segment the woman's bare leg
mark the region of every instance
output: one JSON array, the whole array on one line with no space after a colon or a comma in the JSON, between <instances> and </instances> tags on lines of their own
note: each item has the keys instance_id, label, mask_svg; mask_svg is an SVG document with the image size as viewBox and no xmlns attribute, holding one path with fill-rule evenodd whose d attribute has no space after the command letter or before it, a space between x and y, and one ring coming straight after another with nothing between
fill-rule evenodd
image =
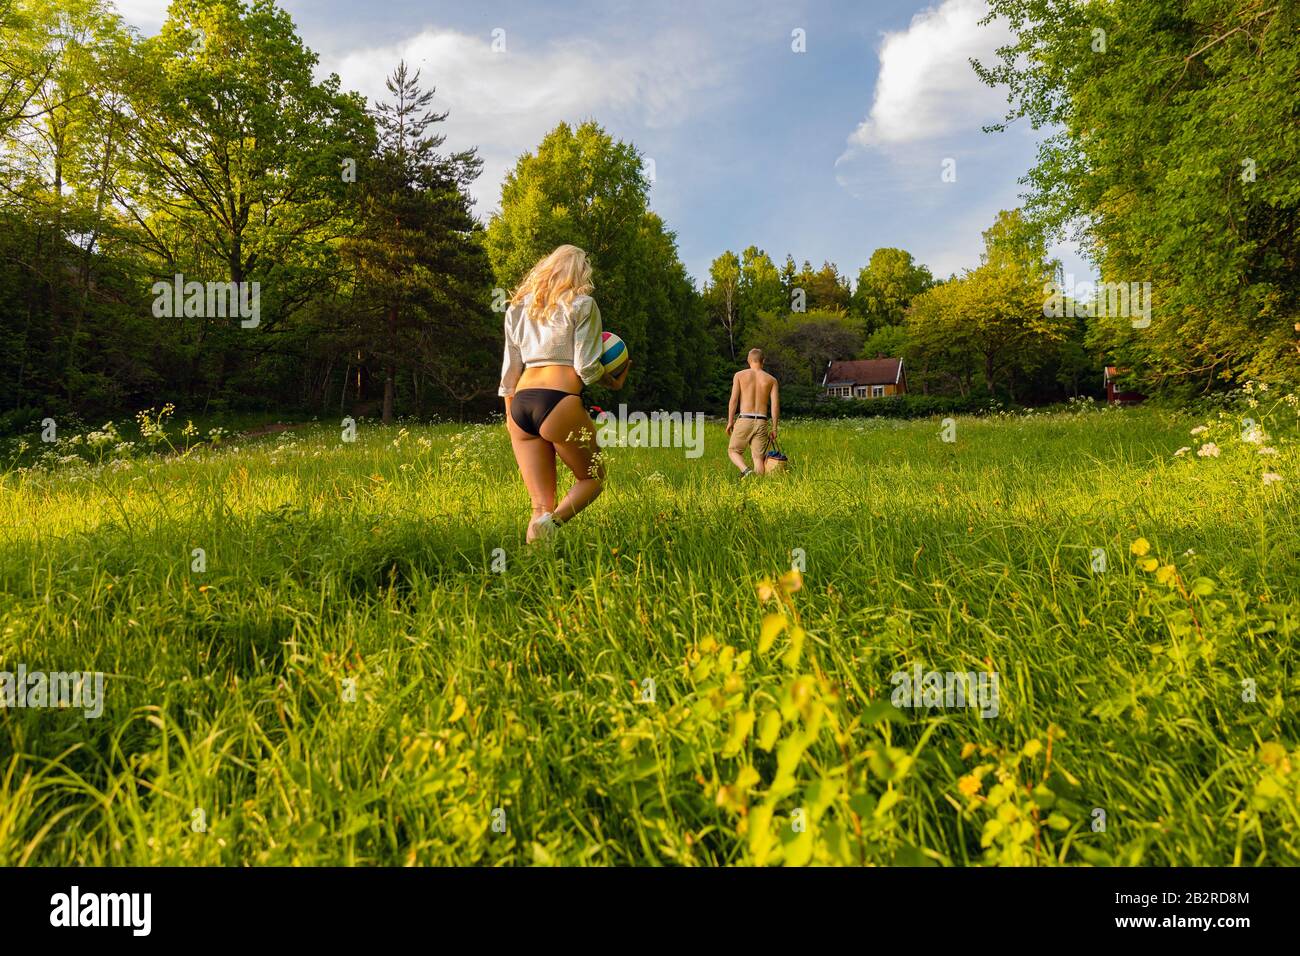
<instances>
[{"instance_id":1,"label":"woman's bare leg","mask_svg":"<svg viewBox=\"0 0 1300 956\"><path fill-rule=\"evenodd\" d=\"M536 520L541 514L556 510L557 481L555 457L556 451L551 442L524 432L507 413L506 422L516 460L524 483L530 497L532 518ZM531 520L526 537L529 542L536 536Z\"/></svg>"},{"instance_id":2,"label":"woman's bare leg","mask_svg":"<svg viewBox=\"0 0 1300 956\"><path fill-rule=\"evenodd\" d=\"M542 437L553 444L555 451L574 474L575 482L554 511L555 518L562 522L568 521L598 497L603 489L605 471L596 440L597 427L592 421L579 397L575 395L561 400L541 426Z\"/></svg>"}]
</instances>

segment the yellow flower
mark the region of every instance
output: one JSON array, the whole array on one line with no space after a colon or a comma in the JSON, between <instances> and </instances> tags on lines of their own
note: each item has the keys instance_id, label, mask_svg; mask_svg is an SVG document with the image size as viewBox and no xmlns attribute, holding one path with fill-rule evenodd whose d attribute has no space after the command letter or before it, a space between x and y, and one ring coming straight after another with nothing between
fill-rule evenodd
<instances>
[{"instance_id":1,"label":"yellow flower","mask_svg":"<svg viewBox=\"0 0 1300 956\"><path fill-rule=\"evenodd\" d=\"M979 793L982 787L981 781L973 774L967 774L958 779L958 790L965 796L972 797Z\"/></svg>"},{"instance_id":2,"label":"yellow flower","mask_svg":"<svg viewBox=\"0 0 1300 956\"><path fill-rule=\"evenodd\" d=\"M972 742L968 742L963 745L961 752L961 758L966 759L977 750L977 746Z\"/></svg>"},{"instance_id":3,"label":"yellow flower","mask_svg":"<svg viewBox=\"0 0 1300 956\"><path fill-rule=\"evenodd\" d=\"M1131 544L1130 550L1132 554L1139 557L1147 554L1150 549L1150 544L1144 537L1140 537Z\"/></svg>"},{"instance_id":4,"label":"yellow flower","mask_svg":"<svg viewBox=\"0 0 1300 956\"><path fill-rule=\"evenodd\" d=\"M1162 584L1169 584L1176 573L1174 565L1165 565L1156 572L1156 580Z\"/></svg>"},{"instance_id":5,"label":"yellow flower","mask_svg":"<svg viewBox=\"0 0 1300 956\"><path fill-rule=\"evenodd\" d=\"M1159 563L1157 559L1153 557L1145 558L1138 562L1138 567L1142 570L1148 572L1154 571L1158 567Z\"/></svg>"},{"instance_id":6,"label":"yellow flower","mask_svg":"<svg viewBox=\"0 0 1300 956\"><path fill-rule=\"evenodd\" d=\"M1286 756L1285 748L1280 744L1276 742L1265 742L1260 746L1259 756L1260 760L1267 765L1271 766L1280 764L1285 760Z\"/></svg>"}]
</instances>

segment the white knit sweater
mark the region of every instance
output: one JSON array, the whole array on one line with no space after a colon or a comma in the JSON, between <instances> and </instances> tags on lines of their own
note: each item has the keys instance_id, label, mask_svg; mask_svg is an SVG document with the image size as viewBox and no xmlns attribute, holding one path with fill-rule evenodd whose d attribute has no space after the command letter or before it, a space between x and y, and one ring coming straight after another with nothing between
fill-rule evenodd
<instances>
[{"instance_id":1,"label":"white knit sweater","mask_svg":"<svg viewBox=\"0 0 1300 956\"><path fill-rule=\"evenodd\" d=\"M600 360L603 330L599 308L591 297L583 295L574 298L567 312L558 306L546 319L535 319L530 316L527 302L508 307L505 317L505 344L499 396L511 396L525 367L555 365L572 366L586 385L597 383L604 375Z\"/></svg>"}]
</instances>

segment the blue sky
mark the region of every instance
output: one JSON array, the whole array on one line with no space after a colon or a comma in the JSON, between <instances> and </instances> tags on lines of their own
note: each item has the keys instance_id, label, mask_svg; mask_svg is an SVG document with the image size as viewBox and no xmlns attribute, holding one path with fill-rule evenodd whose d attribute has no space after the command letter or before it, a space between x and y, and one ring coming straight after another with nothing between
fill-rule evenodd
<instances>
[{"instance_id":1,"label":"blue sky","mask_svg":"<svg viewBox=\"0 0 1300 956\"><path fill-rule=\"evenodd\" d=\"M436 86L449 147L478 146L486 169L474 192L477 210L485 219L497 205L503 173L559 122L593 119L655 161L651 205L676 233L682 259L697 282L706 278L709 264L722 250L757 245L780 263L788 252L817 266L829 259L853 278L877 246L902 246L941 276L977 265L982 236L999 209L1019 206L1020 178L1033 161L1039 135L1022 122L1005 133L985 134L979 129L1005 112L1005 94L980 85L967 64L970 55L987 59L1007 34L1001 26L977 26L985 0L819 0L723 0L549 3L425 0L281 0L326 72L337 72L346 86L373 98L383 95L383 79L401 57L422 69L422 82ZM158 29L167 0L117 0L122 15L146 33ZM1079 278L1093 271L1068 243L1052 251ZM942 173L948 160L956 181L945 182ZM794 51L801 30L804 52Z\"/></svg>"}]
</instances>

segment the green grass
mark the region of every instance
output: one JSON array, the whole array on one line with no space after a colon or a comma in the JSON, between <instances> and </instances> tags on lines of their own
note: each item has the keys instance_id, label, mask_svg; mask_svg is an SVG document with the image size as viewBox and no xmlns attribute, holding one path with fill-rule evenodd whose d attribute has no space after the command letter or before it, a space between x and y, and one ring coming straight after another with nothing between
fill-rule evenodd
<instances>
[{"instance_id":1,"label":"green grass","mask_svg":"<svg viewBox=\"0 0 1300 956\"><path fill-rule=\"evenodd\" d=\"M362 428L354 445L323 425L179 457L137 457L129 467L57 467L0 474L0 669L105 671L107 703L99 720L72 710L0 710L0 864L739 864L756 862L1275 865L1300 859L1300 775L1295 648L1300 609L1299 447L1278 424L1277 457L1261 458L1227 418L1211 423L1222 457L1197 458L1187 415L1152 409L958 420L956 443L939 441L939 421L788 424L782 436L794 472L742 485L725 462L722 429L710 424L702 459L669 449L611 448L608 491L552 544L523 545L527 501L502 427ZM997 672L999 712L891 707L891 674L919 664L924 670ZM1129 546L1142 537L1163 569L1146 572ZM206 550L206 572L191 571L192 549ZM799 561L803 580L776 580Z\"/></svg>"}]
</instances>

